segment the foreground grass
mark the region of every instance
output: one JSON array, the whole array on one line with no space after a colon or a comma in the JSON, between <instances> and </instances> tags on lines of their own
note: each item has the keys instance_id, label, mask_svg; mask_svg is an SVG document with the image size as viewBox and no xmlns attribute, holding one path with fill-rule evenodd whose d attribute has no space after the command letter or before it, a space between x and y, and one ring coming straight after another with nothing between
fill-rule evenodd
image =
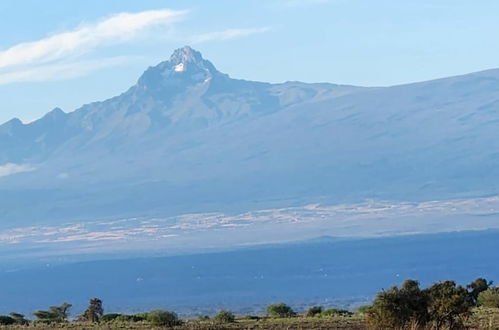
<instances>
[{"instance_id":1,"label":"foreground grass","mask_svg":"<svg viewBox=\"0 0 499 330\"><path fill-rule=\"evenodd\" d=\"M186 320L183 325L172 328L178 330L213 330L236 329L297 329L337 329L360 330L367 329L365 325L364 318L360 316L353 316L351 317L336 317L326 318L312 317L308 318L302 317L285 318L281 319L265 318L258 320L238 319L233 323L226 323L222 324L209 320L204 321L196 320ZM161 329L160 327L153 327L149 322L113 322L101 324L95 324L73 323L48 325L44 324L33 324L26 326L6 326L0 328L4 329L61 329L88 330L92 329L101 330L128 329L132 330Z\"/></svg>"},{"instance_id":2,"label":"foreground grass","mask_svg":"<svg viewBox=\"0 0 499 330\"><path fill-rule=\"evenodd\" d=\"M278 330L325 329L364 330L368 329L364 314L357 313L351 316L317 317L306 317L300 316L288 318L273 318L263 317L257 320L240 317L233 323L218 323L212 320L184 320L184 324L168 329L185 330L206 330L255 329L269 330L274 329ZM128 329L132 330L163 329L160 327L156 327L145 321L139 322L113 322L96 324L86 323L76 323L54 324L50 325L42 324L32 324L24 326L17 325L5 326L0 326L0 329L24 330L25 329L46 329L101 330ZM466 325L468 330L499 330L499 308L475 308ZM415 327L410 330L416 330L420 328Z\"/></svg>"},{"instance_id":3,"label":"foreground grass","mask_svg":"<svg viewBox=\"0 0 499 330\"><path fill-rule=\"evenodd\" d=\"M499 330L499 308L480 308L473 309L473 314L468 323L468 326L473 329L478 329Z\"/></svg>"}]
</instances>

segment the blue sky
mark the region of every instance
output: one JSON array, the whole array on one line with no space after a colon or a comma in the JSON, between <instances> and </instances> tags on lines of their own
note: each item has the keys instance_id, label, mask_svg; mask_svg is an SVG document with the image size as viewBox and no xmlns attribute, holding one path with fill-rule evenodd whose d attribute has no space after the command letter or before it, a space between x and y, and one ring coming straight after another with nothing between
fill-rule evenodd
<instances>
[{"instance_id":1,"label":"blue sky","mask_svg":"<svg viewBox=\"0 0 499 330\"><path fill-rule=\"evenodd\" d=\"M70 112L85 103L105 99L120 93L132 85L146 68L168 58L174 49L188 44L197 49L220 70L238 78L274 82L297 80L309 82L329 82L370 86L389 85L419 81L499 67L499 19L499 0L466 1L462 0L257 0L176 1L158 0L77 0L71 1L49 0L0 1L0 122L16 117L28 122L57 107Z\"/></svg>"}]
</instances>

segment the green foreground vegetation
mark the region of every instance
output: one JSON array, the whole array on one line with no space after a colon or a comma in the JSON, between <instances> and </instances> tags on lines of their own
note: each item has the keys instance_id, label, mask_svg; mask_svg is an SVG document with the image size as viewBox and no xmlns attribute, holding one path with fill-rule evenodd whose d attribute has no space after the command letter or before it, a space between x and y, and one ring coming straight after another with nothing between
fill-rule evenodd
<instances>
[{"instance_id":1,"label":"green foreground vegetation","mask_svg":"<svg viewBox=\"0 0 499 330\"><path fill-rule=\"evenodd\" d=\"M149 312L129 315L123 314L105 314L102 301L97 298L91 299L87 308L83 313L70 320L71 304L67 303L34 312L35 320L30 320L18 312L0 316L0 327L8 329L28 329L32 328L51 329L157 329L165 328L176 329L306 329L413 329L499 329L499 287L493 286L492 282L480 277L466 286L457 285L454 281L440 281L422 290L416 280L407 280L401 285L379 292L371 305L361 307L354 311L331 308L327 309L320 306L313 306L301 314L296 313L290 306L284 303L278 303L267 306L267 314L259 316L255 315L238 316L227 310L222 310L213 316L204 315L194 319L180 319L176 313L164 310L154 310Z\"/></svg>"}]
</instances>

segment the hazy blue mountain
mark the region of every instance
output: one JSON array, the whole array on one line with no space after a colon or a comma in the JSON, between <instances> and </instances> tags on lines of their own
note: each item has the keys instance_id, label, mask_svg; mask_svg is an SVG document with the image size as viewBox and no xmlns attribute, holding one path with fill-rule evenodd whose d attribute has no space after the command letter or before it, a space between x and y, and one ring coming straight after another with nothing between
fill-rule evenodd
<instances>
[{"instance_id":1,"label":"hazy blue mountain","mask_svg":"<svg viewBox=\"0 0 499 330\"><path fill-rule=\"evenodd\" d=\"M234 79L219 71L197 51L185 46L175 51L169 60L147 69L135 85L119 96L100 102L88 104L68 114L57 108L37 121L25 125L15 119L0 126L0 217L3 227L21 223L43 223L114 216L159 215L203 211L232 211L326 201L333 203L360 201L367 198L401 200L422 200L497 194L499 190L499 142L497 131L499 120L499 69L421 83L381 88L366 88L328 84L308 84L297 82L274 84Z\"/></svg>"}]
</instances>

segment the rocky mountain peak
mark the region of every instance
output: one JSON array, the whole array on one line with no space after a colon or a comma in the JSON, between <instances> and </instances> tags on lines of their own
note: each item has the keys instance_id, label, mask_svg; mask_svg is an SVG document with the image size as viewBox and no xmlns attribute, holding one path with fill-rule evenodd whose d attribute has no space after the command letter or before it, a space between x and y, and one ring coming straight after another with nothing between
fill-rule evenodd
<instances>
[{"instance_id":1,"label":"rocky mountain peak","mask_svg":"<svg viewBox=\"0 0 499 330\"><path fill-rule=\"evenodd\" d=\"M203 58L201 53L188 46L185 46L174 51L169 60L162 62L156 66L152 67L145 71L139 80L139 86L151 89L157 89L158 87L187 86L192 84L209 82L215 76L223 76L214 66L211 62Z\"/></svg>"}]
</instances>

